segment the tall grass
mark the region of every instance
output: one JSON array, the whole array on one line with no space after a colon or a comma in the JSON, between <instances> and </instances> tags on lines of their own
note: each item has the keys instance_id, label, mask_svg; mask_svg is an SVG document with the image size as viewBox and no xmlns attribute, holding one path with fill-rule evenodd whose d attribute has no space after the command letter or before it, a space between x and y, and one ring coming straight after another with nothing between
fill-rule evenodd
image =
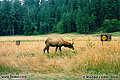
<instances>
[{"instance_id":1,"label":"tall grass","mask_svg":"<svg viewBox=\"0 0 120 80\"><path fill-rule=\"evenodd\" d=\"M17 47L15 42L0 42L0 73L3 74L9 73L13 72L13 73L17 71L17 73L24 73L26 74L31 73L35 73L48 74L53 73L58 74L56 73L63 74L67 74L65 75L72 74L76 75L95 74L106 74L110 75L113 74L120 75L120 44L119 42L120 38L114 37L111 42L104 42L104 45L102 45L99 38L98 37L92 38L94 37L79 37L75 38L75 45L74 43L75 50L73 51L67 48L62 47L62 52L57 51L57 53L55 53L55 48L50 48L50 54L44 54L43 51L44 46L45 48L44 40L47 38L45 37L39 37L40 42L21 42L21 45ZM24 39L29 40L35 39L32 36L32 39L29 37ZM72 39L70 38L64 37L64 39L69 41ZM10 40L17 40L17 37L15 37ZM19 40L23 40L22 36ZM5 39L0 39L3 40Z\"/></svg>"}]
</instances>

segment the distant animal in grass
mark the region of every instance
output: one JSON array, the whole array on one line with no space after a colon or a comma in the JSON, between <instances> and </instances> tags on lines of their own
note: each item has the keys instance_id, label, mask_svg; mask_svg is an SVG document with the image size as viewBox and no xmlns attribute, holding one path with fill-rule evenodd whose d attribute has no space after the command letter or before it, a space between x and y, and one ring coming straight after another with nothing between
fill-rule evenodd
<instances>
[{"instance_id":1,"label":"distant animal in grass","mask_svg":"<svg viewBox=\"0 0 120 80\"><path fill-rule=\"evenodd\" d=\"M43 50L44 50L44 54L47 49L47 53L49 53L49 48L52 47L56 47L55 52L56 52L58 48L59 48L59 49L61 53L61 48L62 46L67 47L74 50L74 45L73 47L74 41L73 43L74 38L72 39L72 43L66 41L62 38L54 38L48 37L45 42L46 46Z\"/></svg>"},{"instance_id":2,"label":"distant animal in grass","mask_svg":"<svg viewBox=\"0 0 120 80\"><path fill-rule=\"evenodd\" d=\"M100 31L95 34L100 34L104 32Z\"/></svg>"}]
</instances>

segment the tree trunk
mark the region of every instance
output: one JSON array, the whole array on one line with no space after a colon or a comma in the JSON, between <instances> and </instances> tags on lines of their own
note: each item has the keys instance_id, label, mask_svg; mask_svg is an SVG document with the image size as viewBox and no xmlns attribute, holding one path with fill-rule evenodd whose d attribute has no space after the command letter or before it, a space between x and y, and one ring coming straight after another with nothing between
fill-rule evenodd
<instances>
[{"instance_id":1,"label":"tree trunk","mask_svg":"<svg viewBox=\"0 0 120 80\"><path fill-rule=\"evenodd\" d=\"M12 31L12 35L14 35L14 26L13 24Z\"/></svg>"}]
</instances>

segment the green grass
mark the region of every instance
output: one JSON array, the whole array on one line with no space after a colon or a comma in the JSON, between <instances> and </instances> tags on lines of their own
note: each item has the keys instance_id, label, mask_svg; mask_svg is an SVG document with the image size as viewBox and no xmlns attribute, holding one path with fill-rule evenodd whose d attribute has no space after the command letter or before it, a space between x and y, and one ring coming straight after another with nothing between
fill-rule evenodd
<instances>
[{"instance_id":1,"label":"green grass","mask_svg":"<svg viewBox=\"0 0 120 80\"><path fill-rule=\"evenodd\" d=\"M33 75L29 75L28 74L27 79L37 80L35 79L48 80L81 80L82 78L82 76L68 75L63 76L59 75L52 75L54 76L46 75L39 75L37 76Z\"/></svg>"},{"instance_id":2,"label":"green grass","mask_svg":"<svg viewBox=\"0 0 120 80\"><path fill-rule=\"evenodd\" d=\"M77 36L67 36L68 37L82 37L84 35L96 35L96 37L97 37L103 34L109 34L113 36L120 36L120 32L105 33L96 34L92 33L94 34L81 34L76 32L73 32L69 33L63 33L67 35L70 34L75 35ZM29 35L28 38L30 36L43 37L49 37L46 35L54 34L58 34L59 35L59 33L47 33L49 34L45 34L33 35ZM26 37L28 36L22 35L16 35L12 36L0 36L1 37ZM55 37L66 37L66 36L52 36ZM78 36L78 35L79 35L80 36Z\"/></svg>"},{"instance_id":3,"label":"green grass","mask_svg":"<svg viewBox=\"0 0 120 80\"><path fill-rule=\"evenodd\" d=\"M34 75L27 75L27 79L38 80L39 78L39 80L104 80L102 79L98 79L100 78L96 79L98 78L94 79L95 78L92 79L87 78L89 79L83 79L83 76L107 76L108 78L109 79L105 79L106 80L110 80L116 79L114 80L119 80L120 78L120 76L119 75L114 76L116 77L118 78L115 78L111 79L113 78L110 77L115 75L101 75L97 74L91 75L63 75L65 76L61 75L52 75L52 76L47 74L45 75L36 75L38 76Z\"/></svg>"},{"instance_id":4,"label":"green grass","mask_svg":"<svg viewBox=\"0 0 120 80\"><path fill-rule=\"evenodd\" d=\"M45 40L19 40L21 42L40 42ZM0 41L1 42L16 42L17 40L10 40L8 41Z\"/></svg>"},{"instance_id":5,"label":"green grass","mask_svg":"<svg viewBox=\"0 0 120 80\"><path fill-rule=\"evenodd\" d=\"M112 36L120 36L120 32L114 32L112 33L106 33L96 34L97 37L99 37L99 36L104 34L108 34Z\"/></svg>"},{"instance_id":6,"label":"green grass","mask_svg":"<svg viewBox=\"0 0 120 80\"><path fill-rule=\"evenodd\" d=\"M52 53L46 54L46 55L48 59L52 59L56 57L58 57L64 59L64 57L71 58L78 53L77 52L76 50L75 50L71 52L70 50L65 50L61 52Z\"/></svg>"},{"instance_id":7,"label":"green grass","mask_svg":"<svg viewBox=\"0 0 120 80\"><path fill-rule=\"evenodd\" d=\"M7 73L15 74L19 74L21 71L19 68L10 66L4 65L0 65L0 74L9 74Z\"/></svg>"}]
</instances>

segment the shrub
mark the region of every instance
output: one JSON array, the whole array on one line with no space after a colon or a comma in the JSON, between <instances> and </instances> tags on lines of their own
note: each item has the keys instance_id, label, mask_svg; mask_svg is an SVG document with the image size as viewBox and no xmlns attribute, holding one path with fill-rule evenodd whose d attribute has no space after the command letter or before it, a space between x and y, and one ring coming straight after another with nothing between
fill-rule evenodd
<instances>
[{"instance_id":1,"label":"shrub","mask_svg":"<svg viewBox=\"0 0 120 80\"><path fill-rule=\"evenodd\" d=\"M103 27L101 29L105 32L112 32L119 31L120 29L120 21L117 20L117 19L114 19L110 20L104 20L103 25Z\"/></svg>"}]
</instances>

